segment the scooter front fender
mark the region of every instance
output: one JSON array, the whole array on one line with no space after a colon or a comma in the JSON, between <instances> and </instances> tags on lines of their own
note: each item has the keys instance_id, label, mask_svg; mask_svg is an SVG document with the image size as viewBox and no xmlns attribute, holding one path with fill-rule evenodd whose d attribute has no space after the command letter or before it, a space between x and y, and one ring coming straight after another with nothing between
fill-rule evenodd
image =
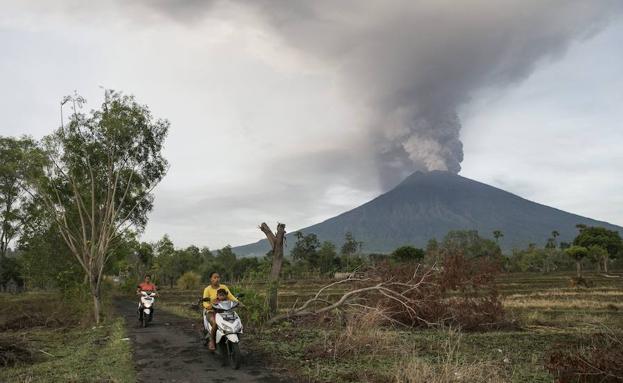
<instances>
[{"instance_id":1,"label":"scooter front fender","mask_svg":"<svg viewBox=\"0 0 623 383\"><path fill-rule=\"evenodd\" d=\"M151 311L149 308L145 308L144 311L145 314L149 315Z\"/></svg>"}]
</instances>

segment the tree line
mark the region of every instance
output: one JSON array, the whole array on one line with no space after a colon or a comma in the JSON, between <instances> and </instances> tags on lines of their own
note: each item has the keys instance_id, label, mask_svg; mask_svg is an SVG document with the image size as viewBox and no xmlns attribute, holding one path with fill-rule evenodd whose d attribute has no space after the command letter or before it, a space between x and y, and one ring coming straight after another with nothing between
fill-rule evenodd
<instances>
[{"instance_id":1,"label":"tree line","mask_svg":"<svg viewBox=\"0 0 623 383\"><path fill-rule=\"evenodd\" d=\"M153 205L153 189L166 175L168 163L161 153L169 127L168 121L153 117L148 107L138 103L133 97L107 90L104 101L98 109L83 112L85 100L77 94L66 97L60 102L61 122L59 127L39 140L28 137L0 137L0 290L6 290L10 284L18 288L58 288L64 291L86 290L92 299L95 322L100 319L102 286L108 276L116 276L131 285L146 273L152 273L159 284L173 287L186 273L192 273L194 279L206 282L211 271L218 271L227 281L245 278L264 279L274 271L271 250L262 258L238 257L229 246L215 251L195 246L176 248L168 235L153 244L139 240ZM542 247L535 244L504 257L497 242L505 235L499 229L492 232L494 240L483 238L475 231L452 231L439 241L432 238L424 249L405 244L388 254L367 253L363 242L347 231L341 244L320 240L315 233L295 232L296 240L280 268L282 277L330 276L338 272L350 272L382 262L422 262L438 265L445 250L459 251L468 258L485 257L498 260L507 271L551 271L575 268L580 276L581 269L592 265L606 273L613 260L620 263L623 246L618 232L603 228L578 225L578 234L572 243L558 242L558 232L554 230Z\"/></svg>"}]
</instances>

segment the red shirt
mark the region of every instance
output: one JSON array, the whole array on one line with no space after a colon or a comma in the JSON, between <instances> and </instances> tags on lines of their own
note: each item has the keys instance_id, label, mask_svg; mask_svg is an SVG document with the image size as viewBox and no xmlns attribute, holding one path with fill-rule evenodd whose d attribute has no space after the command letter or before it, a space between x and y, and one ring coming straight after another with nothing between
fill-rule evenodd
<instances>
[{"instance_id":1,"label":"red shirt","mask_svg":"<svg viewBox=\"0 0 623 383\"><path fill-rule=\"evenodd\" d=\"M157 287L156 286L156 285L150 282L143 282L139 284L138 287L141 291L155 291Z\"/></svg>"}]
</instances>

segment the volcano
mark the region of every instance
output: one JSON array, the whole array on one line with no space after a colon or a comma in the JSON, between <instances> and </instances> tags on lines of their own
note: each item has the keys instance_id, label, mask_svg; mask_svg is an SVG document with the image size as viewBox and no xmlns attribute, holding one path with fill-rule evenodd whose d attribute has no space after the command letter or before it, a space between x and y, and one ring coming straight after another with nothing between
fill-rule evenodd
<instances>
[{"instance_id":1,"label":"volcano","mask_svg":"<svg viewBox=\"0 0 623 383\"><path fill-rule=\"evenodd\" d=\"M560 233L559 241L571 242L577 234L576 225L600 226L623 233L622 227L570 213L530 201L508 192L449 172L433 171L414 173L393 189L358 207L317 224L299 230L306 234L315 233L321 241L329 240L340 247L346 232L352 232L357 241L363 241L363 253L387 253L402 245L425 247L430 238L440 240L451 230L477 230L482 237L493 238L493 230L501 230L504 236L499 240L500 247L507 252L515 248L525 248L531 243L543 246L554 229ZM234 252L243 256L263 256L270 250L267 241L262 241L234 248ZM292 231L287 238L290 249L296 241Z\"/></svg>"}]
</instances>

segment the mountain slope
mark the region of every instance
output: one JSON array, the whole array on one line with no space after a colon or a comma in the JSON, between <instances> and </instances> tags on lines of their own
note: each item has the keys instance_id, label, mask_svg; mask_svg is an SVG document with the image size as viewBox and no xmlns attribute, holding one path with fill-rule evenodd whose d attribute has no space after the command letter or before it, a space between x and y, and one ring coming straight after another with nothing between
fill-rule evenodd
<instances>
[{"instance_id":1,"label":"mountain slope","mask_svg":"<svg viewBox=\"0 0 623 383\"><path fill-rule=\"evenodd\" d=\"M408 244L424 247L430 238L442 239L449 230L477 230L482 236L491 237L494 230L501 230L505 236L500 240L500 246L505 250L526 247L529 243L544 244L552 231L557 230L560 234L559 241L571 241L577 233L576 224L596 225L623 232L623 228L604 222L598 221L532 202L502 190L452 173L435 171L426 173L416 172L390 191L361 206L320 223L300 230L305 233L316 233L321 241L330 240L340 247L346 232L351 231L356 239L364 242L364 252L389 252L401 245ZM235 253L242 255L264 255L269 249L268 243L263 240L255 243L234 248ZM291 232L287 238L291 248L295 241Z\"/></svg>"}]
</instances>

